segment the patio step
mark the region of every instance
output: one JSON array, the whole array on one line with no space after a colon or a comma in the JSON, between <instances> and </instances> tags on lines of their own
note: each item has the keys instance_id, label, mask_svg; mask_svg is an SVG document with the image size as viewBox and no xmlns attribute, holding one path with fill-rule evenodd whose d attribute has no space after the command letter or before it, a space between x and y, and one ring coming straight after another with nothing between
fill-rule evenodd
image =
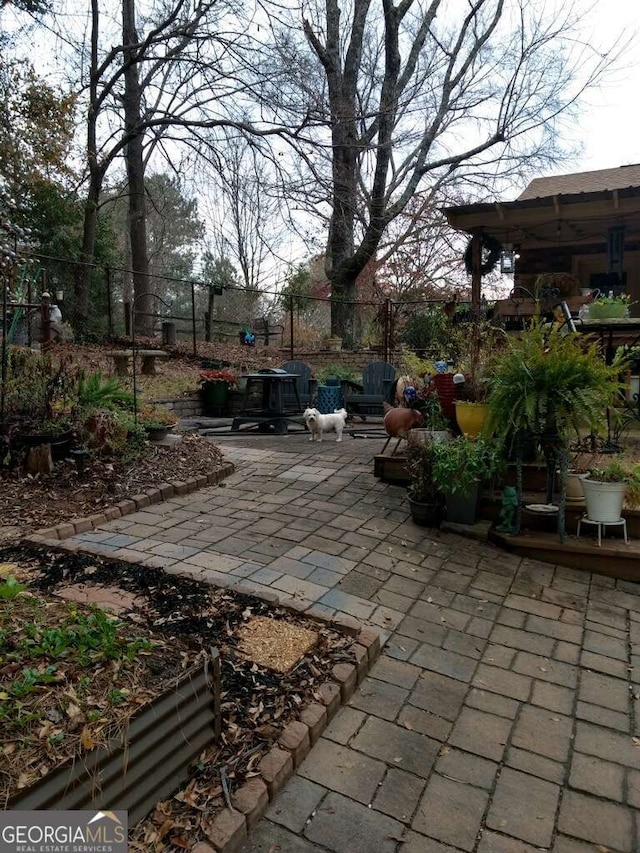
<instances>
[{"instance_id":1,"label":"patio step","mask_svg":"<svg viewBox=\"0 0 640 853\"><path fill-rule=\"evenodd\" d=\"M595 537L568 535L564 544L560 542L557 532L526 530L515 536L501 533L493 528L489 531L488 538L490 542L518 556L573 568L596 572L621 580L640 581L640 539L631 539L626 544L622 538L604 538L600 547Z\"/></svg>"}]
</instances>

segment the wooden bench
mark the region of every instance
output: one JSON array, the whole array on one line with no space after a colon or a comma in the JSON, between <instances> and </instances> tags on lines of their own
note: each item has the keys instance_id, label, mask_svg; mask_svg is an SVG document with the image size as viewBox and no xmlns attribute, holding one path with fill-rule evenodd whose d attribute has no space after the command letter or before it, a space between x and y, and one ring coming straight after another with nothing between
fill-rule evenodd
<instances>
[{"instance_id":1,"label":"wooden bench","mask_svg":"<svg viewBox=\"0 0 640 853\"><path fill-rule=\"evenodd\" d=\"M141 373L145 375L156 375L156 359L165 359L169 357L168 353L162 350L152 350L136 349L135 354L142 359ZM129 362L133 355L133 350L114 350L110 351L106 351L105 355L113 359L116 375L122 378L129 376Z\"/></svg>"}]
</instances>

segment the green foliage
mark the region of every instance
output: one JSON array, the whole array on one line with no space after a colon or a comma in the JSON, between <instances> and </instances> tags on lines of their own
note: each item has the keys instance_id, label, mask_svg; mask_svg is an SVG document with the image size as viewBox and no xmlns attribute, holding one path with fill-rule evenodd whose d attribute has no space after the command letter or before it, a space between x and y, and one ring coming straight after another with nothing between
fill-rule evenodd
<instances>
[{"instance_id":1,"label":"green foliage","mask_svg":"<svg viewBox=\"0 0 640 853\"><path fill-rule=\"evenodd\" d=\"M481 437L474 439L464 436L459 436L448 442L434 444L432 449L433 465L433 480L438 490L451 493L468 494L476 483L484 482L505 468L505 463L502 443L494 439L485 439Z\"/></svg>"},{"instance_id":2,"label":"green foliage","mask_svg":"<svg viewBox=\"0 0 640 853\"><path fill-rule=\"evenodd\" d=\"M334 377L341 380L350 380L356 382L360 380L361 376L348 366L337 363L333 363L319 369L315 373L315 378L320 385L325 384L328 377Z\"/></svg>"},{"instance_id":3,"label":"green foliage","mask_svg":"<svg viewBox=\"0 0 640 853\"><path fill-rule=\"evenodd\" d=\"M68 362L61 360L57 363L49 356L21 347L10 347L7 356L7 369L5 391L5 409L7 420L12 423L39 430L45 425L50 427L52 422L60 420L74 393L74 379L68 368Z\"/></svg>"},{"instance_id":4,"label":"green foliage","mask_svg":"<svg viewBox=\"0 0 640 853\"><path fill-rule=\"evenodd\" d=\"M425 351L435 358L449 355L451 350L452 328L449 319L441 307L437 305L432 305L423 311L417 311L409 316L401 336L402 342L412 349Z\"/></svg>"},{"instance_id":5,"label":"green foliage","mask_svg":"<svg viewBox=\"0 0 640 853\"><path fill-rule=\"evenodd\" d=\"M142 423L135 424L133 411L121 409L101 409L95 411L88 416L84 425L86 433L85 443L89 450L104 456L116 455L121 457L123 461L131 461L138 457L144 450L146 442L146 433Z\"/></svg>"},{"instance_id":6,"label":"green foliage","mask_svg":"<svg viewBox=\"0 0 640 853\"><path fill-rule=\"evenodd\" d=\"M11 575L9 575L4 582L0 583L0 599L8 600L16 598L23 590L27 588L25 584L20 583ZM0 643L0 649L2 644Z\"/></svg>"},{"instance_id":7,"label":"green foliage","mask_svg":"<svg viewBox=\"0 0 640 853\"><path fill-rule=\"evenodd\" d=\"M432 441L412 443L408 445L406 456L406 466L410 479L408 490L409 495L414 501L427 502L437 499L440 491L434 479L434 449L435 445Z\"/></svg>"},{"instance_id":8,"label":"green foliage","mask_svg":"<svg viewBox=\"0 0 640 853\"><path fill-rule=\"evenodd\" d=\"M21 601L24 612L20 612L23 621L14 620L13 626L0 633L0 654L10 676L0 681L0 720L8 736L12 736L42 718L44 710L38 707L37 698L50 685L60 682L66 677L60 665L63 660L66 668L82 670L113 661L118 670L132 665L140 654L147 654L154 645L144 638L127 636L122 630L122 623L95 606L84 612L70 604L61 618L51 619L45 606L36 598L26 598ZM111 702L117 704L124 700L124 692L115 689L108 695ZM92 679L88 676L78 683L88 689ZM28 706L24 701L33 694L34 700Z\"/></svg>"},{"instance_id":9,"label":"green foliage","mask_svg":"<svg viewBox=\"0 0 640 853\"><path fill-rule=\"evenodd\" d=\"M143 405L138 412L138 420L145 428L159 428L172 426L177 423L177 419L173 412L162 406Z\"/></svg>"},{"instance_id":10,"label":"green foliage","mask_svg":"<svg viewBox=\"0 0 640 853\"><path fill-rule=\"evenodd\" d=\"M556 434L567 440L571 433L578 433L582 429L599 429L604 425L608 408L613 406L622 388L619 376L622 364L617 360L611 365L606 365L596 345L577 334L561 334L557 329L547 330L536 320L530 328L521 332L519 337L510 338L506 349L496 357L489 383L489 428L501 436L511 433L516 435L528 431L535 435Z\"/></svg>"},{"instance_id":11,"label":"green foliage","mask_svg":"<svg viewBox=\"0 0 640 853\"><path fill-rule=\"evenodd\" d=\"M30 196L33 189L42 184L61 186L70 175L68 151L73 137L76 96L59 91L39 77L32 66L27 63L3 59L0 63L0 174L8 183L10 191L18 201L18 210L26 212L30 206Z\"/></svg>"},{"instance_id":12,"label":"green foliage","mask_svg":"<svg viewBox=\"0 0 640 853\"><path fill-rule=\"evenodd\" d=\"M210 252L206 252L203 257L203 278L210 287L234 288L239 286L237 271L230 260L224 257L216 258Z\"/></svg>"},{"instance_id":13,"label":"green foliage","mask_svg":"<svg viewBox=\"0 0 640 853\"><path fill-rule=\"evenodd\" d=\"M606 483L618 483L626 485L626 492L625 499L628 505L634 507L640 505L640 465L627 465L621 458L617 458L608 464L603 466L594 467L588 470L587 475L590 480Z\"/></svg>"},{"instance_id":14,"label":"green foliage","mask_svg":"<svg viewBox=\"0 0 640 853\"><path fill-rule=\"evenodd\" d=\"M121 406L131 406L133 402L133 395L125 389L117 378L111 377L103 378L101 370L86 376L83 371L79 376L77 391L77 406L82 411L100 408L117 408Z\"/></svg>"},{"instance_id":15,"label":"green foliage","mask_svg":"<svg viewBox=\"0 0 640 853\"><path fill-rule=\"evenodd\" d=\"M25 626L25 636L17 642L14 652L6 656L22 660L36 660L40 658L55 661L61 658L72 659L82 667L97 661L108 660L125 660L130 663L140 651L151 649L149 641L139 638L132 640L123 640L118 630L121 623L111 617L99 608L94 606L87 615L70 605L67 618L55 628L44 628L36 621Z\"/></svg>"},{"instance_id":16,"label":"green foliage","mask_svg":"<svg viewBox=\"0 0 640 853\"><path fill-rule=\"evenodd\" d=\"M279 301L282 309L286 311L290 309L292 298L294 309L299 312L304 311L309 305L309 298L311 294L311 274L308 265L304 264L299 264L286 278L284 287L282 288Z\"/></svg>"},{"instance_id":17,"label":"green foliage","mask_svg":"<svg viewBox=\"0 0 640 853\"><path fill-rule=\"evenodd\" d=\"M433 360L421 358L413 352L404 349L402 356L402 373L410 376L415 379L422 378L427 374L431 375L435 373L435 368Z\"/></svg>"},{"instance_id":18,"label":"green foliage","mask_svg":"<svg viewBox=\"0 0 640 853\"><path fill-rule=\"evenodd\" d=\"M151 274L160 277L154 279L154 291L174 304L180 295L190 296L189 288L164 279L185 279L192 276L195 258L195 248L204 235L204 224L198 216L197 200L187 196L179 179L163 173L145 175L147 240ZM128 199L126 183L116 187L112 193L104 199L102 206L104 213L109 216L120 238L120 248L124 251L128 212ZM209 256L204 259L206 269Z\"/></svg>"},{"instance_id":19,"label":"green foliage","mask_svg":"<svg viewBox=\"0 0 640 853\"><path fill-rule=\"evenodd\" d=\"M422 428L433 431L441 431L448 430L450 425L442 410L441 404L438 398L437 391L430 385L423 385L418 387L416 399L411 408L417 409L423 415L423 421Z\"/></svg>"}]
</instances>

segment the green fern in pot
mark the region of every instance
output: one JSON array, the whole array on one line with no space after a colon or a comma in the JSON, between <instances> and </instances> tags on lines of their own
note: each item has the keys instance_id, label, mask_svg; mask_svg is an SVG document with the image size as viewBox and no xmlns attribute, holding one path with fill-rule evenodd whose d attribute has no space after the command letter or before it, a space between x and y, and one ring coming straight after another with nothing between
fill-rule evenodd
<instances>
[{"instance_id":1,"label":"green fern in pot","mask_svg":"<svg viewBox=\"0 0 640 853\"><path fill-rule=\"evenodd\" d=\"M558 514L558 532L563 542L565 537L564 521L565 481L568 468L568 447L570 439L588 431L598 431L606 426L607 412L612 418L616 415L615 405L623 388L620 376L625 361L617 357L612 364L607 365L595 341L578 334L564 333L555 328L547 329L538 318L516 337L510 338L506 349L496 356L493 365L493 374L489 381L489 431L505 440L508 436L518 447L525 435L531 435L541 443L547 464L547 503L552 499L554 473L557 467L561 472L560 510ZM518 455L517 466L518 494L522 493L521 459Z\"/></svg>"},{"instance_id":2,"label":"green fern in pot","mask_svg":"<svg viewBox=\"0 0 640 853\"><path fill-rule=\"evenodd\" d=\"M493 434L505 437L510 433L518 435L528 431L537 436L557 435L563 442L585 430L597 431L605 426L607 410L613 408L623 387L619 377L624 363L619 357L610 365L606 364L595 342L576 334L562 334L556 329L548 330L537 320L517 337L510 338L506 350L496 356L489 384L489 427Z\"/></svg>"}]
</instances>

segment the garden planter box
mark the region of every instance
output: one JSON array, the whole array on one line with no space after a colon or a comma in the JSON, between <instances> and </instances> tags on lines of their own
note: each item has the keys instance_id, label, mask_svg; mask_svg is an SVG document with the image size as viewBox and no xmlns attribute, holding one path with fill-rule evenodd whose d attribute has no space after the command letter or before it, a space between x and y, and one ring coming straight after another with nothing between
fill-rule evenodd
<instances>
[{"instance_id":1,"label":"garden planter box","mask_svg":"<svg viewBox=\"0 0 640 853\"><path fill-rule=\"evenodd\" d=\"M402 455L387 456L379 454L374 457L374 476L385 482L404 484L408 483L410 479L406 466L406 457Z\"/></svg>"},{"instance_id":2,"label":"garden planter box","mask_svg":"<svg viewBox=\"0 0 640 853\"><path fill-rule=\"evenodd\" d=\"M72 810L91 809L128 810L130 827L147 815L157 802L173 794L187 778L189 766L197 759L201 751L220 734L220 663L217 650L212 650L212 657L202 665L186 674L180 681L133 717L121 736L50 773L40 781L21 792L7 804L10 809L61 809Z\"/></svg>"}]
</instances>

